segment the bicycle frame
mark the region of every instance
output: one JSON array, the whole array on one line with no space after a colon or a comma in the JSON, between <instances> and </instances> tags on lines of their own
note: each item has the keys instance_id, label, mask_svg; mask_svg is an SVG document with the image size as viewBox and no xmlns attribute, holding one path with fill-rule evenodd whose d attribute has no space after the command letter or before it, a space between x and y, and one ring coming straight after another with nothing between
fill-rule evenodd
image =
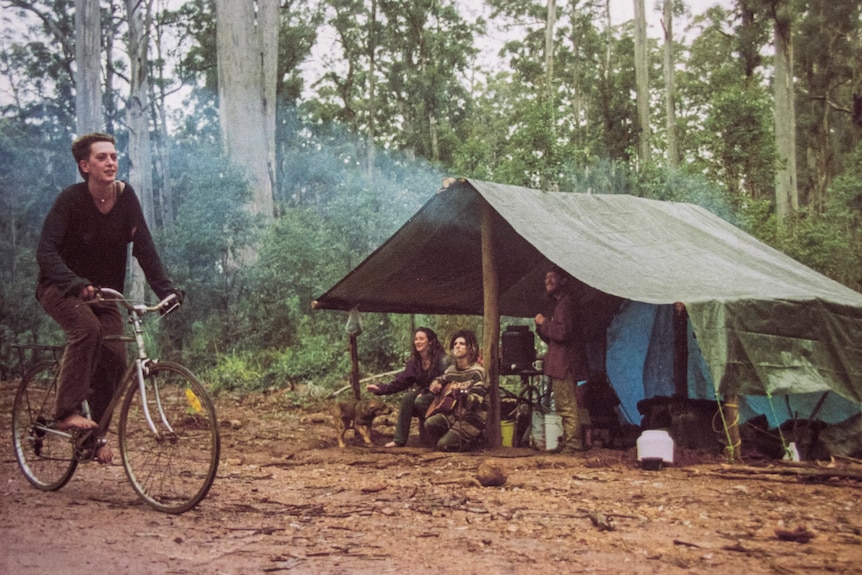
<instances>
[{"instance_id":1,"label":"bicycle frame","mask_svg":"<svg viewBox=\"0 0 862 575\"><path fill-rule=\"evenodd\" d=\"M108 288L102 288L99 294L111 296L126 307L129 315L129 322L132 326L133 338L125 336L110 337L106 338L122 341L134 341L138 352L137 357L127 370L121 381L129 383L122 386L123 393L116 393L104 415L103 421L109 421L117 402L128 392L132 385L132 377L136 379L141 396L145 400L142 402L145 418L153 434L161 438L162 434L154 422L146 399L147 395L145 375L148 371L148 365L154 361L147 356L142 321L143 316L154 311L159 311L166 314L180 305L170 298L156 306L134 305L127 302L120 293ZM158 410L162 425L167 429L169 434L175 433L167 420L159 395L158 386L154 386L153 393ZM167 309L163 308L166 301L170 305Z\"/></svg>"},{"instance_id":2,"label":"bicycle frame","mask_svg":"<svg viewBox=\"0 0 862 575\"><path fill-rule=\"evenodd\" d=\"M178 307L177 303L169 298L155 306L133 305L126 301L120 293L109 288L100 288L101 301L115 301L121 303L127 310L132 328L133 336L123 335L113 335L105 336L104 341L120 341L128 343L134 342L137 350L137 357L128 367L120 380L122 384L110 401L99 423L98 434L103 434L107 432L108 423L121 399L127 394L136 380L142 398L146 399L148 393L146 387L146 376L149 364L156 361L147 356L142 319L144 315L157 311L168 313ZM91 436L87 431L62 431L55 428L50 421L36 427L39 431L56 435L77 443L79 439ZM176 434L167 420L159 395L157 386L154 386L153 393L161 422L168 434ZM163 435L153 419L147 401L142 401L145 418L152 433L161 439ZM86 413L89 418L89 407L85 402ZM166 310L164 306L165 303L172 304Z\"/></svg>"}]
</instances>

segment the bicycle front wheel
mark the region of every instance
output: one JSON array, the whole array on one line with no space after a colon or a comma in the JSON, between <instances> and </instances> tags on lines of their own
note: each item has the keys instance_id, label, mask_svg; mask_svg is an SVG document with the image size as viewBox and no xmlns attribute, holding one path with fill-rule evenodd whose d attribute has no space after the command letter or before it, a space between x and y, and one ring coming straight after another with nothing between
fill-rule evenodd
<instances>
[{"instance_id":1,"label":"bicycle front wheel","mask_svg":"<svg viewBox=\"0 0 862 575\"><path fill-rule=\"evenodd\" d=\"M59 363L46 360L36 364L26 372L20 383L14 400L12 422L13 446L19 466L27 480L38 489L46 491L58 490L70 480L77 466L73 443L67 434L59 434L53 427L53 414L57 391Z\"/></svg>"},{"instance_id":2,"label":"bicycle front wheel","mask_svg":"<svg viewBox=\"0 0 862 575\"><path fill-rule=\"evenodd\" d=\"M149 363L143 393L135 379L124 400L119 423L119 440L125 472L137 494L158 511L179 514L192 508L204 498L212 486L219 462L220 440L215 410L209 395L193 374L183 366L171 362ZM155 430L151 426L147 419L148 413Z\"/></svg>"}]
</instances>

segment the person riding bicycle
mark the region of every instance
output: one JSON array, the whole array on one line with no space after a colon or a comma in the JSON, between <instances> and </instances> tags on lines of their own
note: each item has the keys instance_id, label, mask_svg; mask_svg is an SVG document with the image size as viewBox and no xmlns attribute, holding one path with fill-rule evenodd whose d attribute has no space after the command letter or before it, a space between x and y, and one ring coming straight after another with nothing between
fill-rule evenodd
<instances>
[{"instance_id":1,"label":"person riding bicycle","mask_svg":"<svg viewBox=\"0 0 862 575\"><path fill-rule=\"evenodd\" d=\"M96 300L98 287L109 287L121 292L124 288L129 244L150 286L161 300L174 292L181 304L183 295L168 278L146 223L140 203L132 187L116 178L118 167L114 136L95 132L80 137L72 143L72 153L83 181L65 188L56 199L44 222L37 251L39 269L36 297L45 311L59 324L65 334L66 344L61 363L54 417L58 430L96 430L102 417L114 394L126 367L126 345L120 341L103 341L103 336L124 334L124 322L117 303ZM103 442L95 451L96 460L103 464L110 463L113 457L111 446ZM91 420L79 411L85 398L90 404Z\"/></svg>"}]
</instances>

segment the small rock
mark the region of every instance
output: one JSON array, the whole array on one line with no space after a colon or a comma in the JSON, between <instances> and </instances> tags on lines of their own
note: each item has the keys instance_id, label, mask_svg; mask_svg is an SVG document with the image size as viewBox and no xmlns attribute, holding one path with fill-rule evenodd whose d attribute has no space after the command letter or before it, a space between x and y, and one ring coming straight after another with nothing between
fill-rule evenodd
<instances>
[{"instance_id":1,"label":"small rock","mask_svg":"<svg viewBox=\"0 0 862 575\"><path fill-rule=\"evenodd\" d=\"M482 486L501 486L505 484L508 477L505 469L501 465L485 459L478 467L476 478Z\"/></svg>"}]
</instances>

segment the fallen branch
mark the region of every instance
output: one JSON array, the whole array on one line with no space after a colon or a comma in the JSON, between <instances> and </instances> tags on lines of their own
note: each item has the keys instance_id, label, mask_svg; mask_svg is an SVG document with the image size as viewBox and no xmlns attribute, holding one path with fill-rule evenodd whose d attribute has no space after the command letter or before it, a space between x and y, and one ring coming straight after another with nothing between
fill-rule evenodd
<instances>
[{"instance_id":1,"label":"fallen branch","mask_svg":"<svg viewBox=\"0 0 862 575\"><path fill-rule=\"evenodd\" d=\"M266 535L270 535L277 531L284 531L286 528L278 527L228 527L227 529L230 531L249 531L253 534L261 533Z\"/></svg>"},{"instance_id":2,"label":"fallen branch","mask_svg":"<svg viewBox=\"0 0 862 575\"><path fill-rule=\"evenodd\" d=\"M835 468L790 467L769 467L765 468L746 466L734 466L730 467L719 469L718 476L726 475L773 475L796 476L797 478L818 479L838 478L839 479L850 479L858 481L862 481L862 472Z\"/></svg>"},{"instance_id":3,"label":"fallen branch","mask_svg":"<svg viewBox=\"0 0 862 575\"><path fill-rule=\"evenodd\" d=\"M399 373L404 370L395 370L388 372L372 375L359 380L359 384L363 383L384 377L387 377ZM352 389L352 385L348 384L330 393L327 398L331 399L337 396L345 391Z\"/></svg>"},{"instance_id":4,"label":"fallen branch","mask_svg":"<svg viewBox=\"0 0 862 575\"><path fill-rule=\"evenodd\" d=\"M831 456L833 459L837 459L857 464L862 464L862 460L842 455L833 455Z\"/></svg>"}]
</instances>

